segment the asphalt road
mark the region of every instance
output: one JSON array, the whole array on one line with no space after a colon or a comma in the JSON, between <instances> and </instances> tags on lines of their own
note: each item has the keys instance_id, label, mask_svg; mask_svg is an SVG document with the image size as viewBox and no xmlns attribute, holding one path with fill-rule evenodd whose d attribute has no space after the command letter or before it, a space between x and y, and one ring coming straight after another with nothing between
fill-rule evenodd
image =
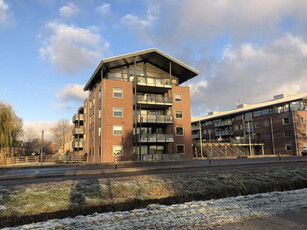
<instances>
[{"instance_id":1,"label":"asphalt road","mask_svg":"<svg viewBox=\"0 0 307 230\"><path fill-rule=\"evenodd\" d=\"M138 176L139 175L154 175L185 172L214 171L220 171L241 169L247 169L260 170L264 168L297 167L307 168L307 159L300 157L283 157L280 163L279 158L264 158L242 159L226 159L212 160L210 166L208 160L198 160L179 162L167 162L136 164L137 163L118 165L118 170L114 170L114 165L89 166L71 167L59 167L37 168L15 169L2 169L0 177L0 186L7 186L12 185L25 184L71 180L106 178Z\"/></svg>"}]
</instances>

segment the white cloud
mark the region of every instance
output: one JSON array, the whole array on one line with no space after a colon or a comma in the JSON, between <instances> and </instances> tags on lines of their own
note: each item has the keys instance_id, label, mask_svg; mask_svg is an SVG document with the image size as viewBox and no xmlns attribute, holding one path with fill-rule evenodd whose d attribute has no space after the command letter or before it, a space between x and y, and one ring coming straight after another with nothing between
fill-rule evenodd
<instances>
[{"instance_id":1,"label":"white cloud","mask_svg":"<svg viewBox=\"0 0 307 230\"><path fill-rule=\"evenodd\" d=\"M60 91L61 92L56 93L56 97L60 100L66 103L69 102L73 101L74 102L81 103L85 100L88 95L88 92L86 92L83 90L84 86L83 85L75 84L69 84Z\"/></svg>"},{"instance_id":2,"label":"white cloud","mask_svg":"<svg viewBox=\"0 0 307 230\"><path fill-rule=\"evenodd\" d=\"M97 12L102 15L107 14L109 12L110 8L110 4L106 3L102 5L101 6L96 8L96 12Z\"/></svg>"},{"instance_id":3,"label":"white cloud","mask_svg":"<svg viewBox=\"0 0 307 230\"><path fill-rule=\"evenodd\" d=\"M10 12L9 7L4 1L5 0L0 0L0 28L6 28L15 24L13 16L14 15Z\"/></svg>"},{"instance_id":4,"label":"white cloud","mask_svg":"<svg viewBox=\"0 0 307 230\"><path fill-rule=\"evenodd\" d=\"M191 98L193 115L203 115L210 110L214 110L218 109L223 110L233 108L239 99L242 98L242 103L250 104L272 99L273 95L284 93L290 94L294 94L306 91L307 85L307 71L306 67L307 59L307 43L303 38L287 34L282 37L260 47L249 43L243 44L235 48L226 48L221 62L215 64L215 67L208 69L206 66L207 59L203 59L198 63L201 74L199 77L201 82L195 82L191 84Z\"/></svg>"},{"instance_id":5,"label":"white cloud","mask_svg":"<svg viewBox=\"0 0 307 230\"><path fill-rule=\"evenodd\" d=\"M52 63L59 72L70 74L74 74L83 69L96 66L100 60L105 54L109 52L109 43L103 40L95 27L82 28L74 26L69 26L65 24L61 24L50 22L45 26L46 30L51 33L50 37L45 38L43 41L44 46L40 48L40 54L42 58L47 59Z\"/></svg>"},{"instance_id":6,"label":"white cloud","mask_svg":"<svg viewBox=\"0 0 307 230\"><path fill-rule=\"evenodd\" d=\"M38 137L36 138L41 138L42 132L43 129L44 131L44 139L48 140L52 140L51 129L57 122L55 121L39 121L37 122L24 122L23 124L23 128L25 136L24 135L24 140L29 139L28 134L29 133L31 132L31 136Z\"/></svg>"},{"instance_id":7,"label":"white cloud","mask_svg":"<svg viewBox=\"0 0 307 230\"><path fill-rule=\"evenodd\" d=\"M64 6L63 7L59 9L60 15L67 18L71 18L73 17L80 11L78 7L74 4L70 2L69 1L68 5Z\"/></svg>"}]
</instances>

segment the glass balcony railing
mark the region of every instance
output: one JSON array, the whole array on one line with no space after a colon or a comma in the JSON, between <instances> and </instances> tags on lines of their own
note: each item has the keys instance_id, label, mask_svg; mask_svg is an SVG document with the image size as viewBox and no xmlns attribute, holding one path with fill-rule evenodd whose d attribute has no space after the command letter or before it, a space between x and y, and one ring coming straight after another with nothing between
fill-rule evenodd
<instances>
[{"instance_id":1,"label":"glass balcony railing","mask_svg":"<svg viewBox=\"0 0 307 230\"><path fill-rule=\"evenodd\" d=\"M140 135L138 133L137 138L138 142L147 143L151 143L162 142L160 143L174 142L174 135L172 134L142 134L140 139Z\"/></svg>"},{"instance_id":2,"label":"glass balcony railing","mask_svg":"<svg viewBox=\"0 0 307 230\"><path fill-rule=\"evenodd\" d=\"M75 148L83 148L83 140L81 139L77 140L76 140L72 142L72 147Z\"/></svg>"},{"instance_id":3,"label":"glass balcony railing","mask_svg":"<svg viewBox=\"0 0 307 230\"><path fill-rule=\"evenodd\" d=\"M84 120L84 115L82 114L78 114L78 113L74 115L73 118L73 122L81 120L79 121L82 121Z\"/></svg>"},{"instance_id":4,"label":"glass balcony railing","mask_svg":"<svg viewBox=\"0 0 307 230\"><path fill-rule=\"evenodd\" d=\"M168 88L172 88L171 80L166 78L157 78L141 76L137 76L137 85L144 86L159 87Z\"/></svg>"},{"instance_id":5,"label":"glass balcony railing","mask_svg":"<svg viewBox=\"0 0 307 230\"><path fill-rule=\"evenodd\" d=\"M137 115L137 121L139 123L153 123L168 124L172 124L173 122L173 117L170 115ZM136 117L135 117L134 122L136 118Z\"/></svg>"},{"instance_id":6,"label":"glass balcony railing","mask_svg":"<svg viewBox=\"0 0 307 230\"><path fill-rule=\"evenodd\" d=\"M78 134L83 134L83 128L74 128L73 131L73 135Z\"/></svg>"},{"instance_id":7,"label":"glass balcony railing","mask_svg":"<svg viewBox=\"0 0 307 230\"><path fill-rule=\"evenodd\" d=\"M159 95L153 96L147 95L145 96L141 95L137 95L137 103L142 104L146 104L163 105L172 105L172 97L164 97ZM135 96L134 98L134 103L135 101Z\"/></svg>"}]
</instances>

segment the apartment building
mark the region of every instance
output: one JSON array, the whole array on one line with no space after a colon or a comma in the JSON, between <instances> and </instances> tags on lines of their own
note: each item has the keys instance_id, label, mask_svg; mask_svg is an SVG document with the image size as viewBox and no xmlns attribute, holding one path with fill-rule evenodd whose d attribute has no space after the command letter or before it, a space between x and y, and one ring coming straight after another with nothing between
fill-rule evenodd
<instances>
[{"instance_id":1,"label":"apartment building","mask_svg":"<svg viewBox=\"0 0 307 230\"><path fill-rule=\"evenodd\" d=\"M100 63L83 89L90 93L84 103L83 114L83 151L89 158L89 162L114 162L114 160L135 160L140 161L189 159L193 157L192 148L190 102L190 96L189 87L179 85L198 75L199 72L176 59L155 48L104 59Z\"/></svg>"},{"instance_id":2,"label":"apartment building","mask_svg":"<svg viewBox=\"0 0 307 230\"><path fill-rule=\"evenodd\" d=\"M302 148L307 146L306 128L307 108L307 93L300 93L302 94L290 95L283 94L274 96L273 100L251 105L241 104L232 110L221 112L211 112L206 116L192 119L192 138L197 141L201 141L204 147L204 151L208 151L216 145L223 146L222 143L230 143L234 146L238 146L245 149L247 153L251 155L256 154L272 154L299 155Z\"/></svg>"}]
</instances>

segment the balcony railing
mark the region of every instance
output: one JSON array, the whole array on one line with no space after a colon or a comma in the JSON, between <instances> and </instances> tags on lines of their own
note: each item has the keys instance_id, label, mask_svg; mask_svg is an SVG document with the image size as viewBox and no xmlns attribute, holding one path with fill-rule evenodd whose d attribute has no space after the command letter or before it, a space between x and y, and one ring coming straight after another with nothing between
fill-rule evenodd
<instances>
[{"instance_id":1,"label":"balcony railing","mask_svg":"<svg viewBox=\"0 0 307 230\"><path fill-rule=\"evenodd\" d=\"M173 117L170 115L141 115L137 115L137 122L140 123L153 123L168 124L172 124L173 122Z\"/></svg>"},{"instance_id":2,"label":"balcony railing","mask_svg":"<svg viewBox=\"0 0 307 230\"><path fill-rule=\"evenodd\" d=\"M137 85L144 86L159 87L168 88L172 88L171 80L166 78L155 78L151 77L137 76Z\"/></svg>"},{"instance_id":3,"label":"balcony railing","mask_svg":"<svg viewBox=\"0 0 307 230\"><path fill-rule=\"evenodd\" d=\"M72 147L75 148L83 148L83 141L81 138L80 140L76 141L78 140L73 141L72 143Z\"/></svg>"},{"instance_id":4,"label":"balcony railing","mask_svg":"<svg viewBox=\"0 0 307 230\"><path fill-rule=\"evenodd\" d=\"M192 139L196 139L200 138L200 135L198 134L192 134Z\"/></svg>"},{"instance_id":5,"label":"balcony railing","mask_svg":"<svg viewBox=\"0 0 307 230\"><path fill-rule=\"evenodd\" d=\"M193 132L194 131L199 130L199 126L193 126L192 124L191 128Z\"/></svg>"},{"instance_id":6,"label":"balcony railing","mask_svg":"<svg viewBox=\"0 0 307 230\"><path fill-rule=\"evenodd\" d=\"M225 121L221 121L214 124L215 127L229 126L233 124L232 123L231 120L223 120Z\"/></svg>"},{"instance_id":7,"label":"balcony railing","mask_svg":"<svg viewBox=\"0 0 307 230\"><path fill-rule=\"evenodd\" d=\"M226 130L222 131L216 131L215 134L216 137L221 136L227 136L232 134L230 130Z\"/></svg>"},{"instance_id":8,"label":"balcony railing","mask_svg":"<svg viewBox=\"0 0 307 230\"><path fill-rule=\"evenodd\" d=\"M147 143L154 143L159 142L163 143L170 142L174 142L174 135L172 134L141 134L141 139L139 134L138 133L137 138L138 142Z\"/></svg>"},{"instance_id":9,"label":"balcony railing","mask_svg":"<svg viewBox=\"0 0 307 230\"><path fill-rule=\"evenodd\" d=\"M72 133L74 134L72 135L79 134L83 134L83 128L74 128Z\"/></svg>"},{"instance_id":10,"label":"balcony railing","mask_svg":"<svg viewBox=\"0 0 307 230\"><path fill-rule=\"evenodd\" d=\"M137 103L141 104L145 104L162 105L172 105L172 97L164 97L159 95L153 96L148 95L144 96L140 95L137 95Z\"/></svg>"},{"instance_id":11,"label":"balcony railing","mask_svg":"<svg viewBox=\"0 0 307 230\"><path fill-rule=\"evenodd\" d=\"M84 120L84 115L82 114L78 114L78 113L74 115L73 118L73 122L81 120L79 121L82 121Z\"/></svg>"}]
</instances>

